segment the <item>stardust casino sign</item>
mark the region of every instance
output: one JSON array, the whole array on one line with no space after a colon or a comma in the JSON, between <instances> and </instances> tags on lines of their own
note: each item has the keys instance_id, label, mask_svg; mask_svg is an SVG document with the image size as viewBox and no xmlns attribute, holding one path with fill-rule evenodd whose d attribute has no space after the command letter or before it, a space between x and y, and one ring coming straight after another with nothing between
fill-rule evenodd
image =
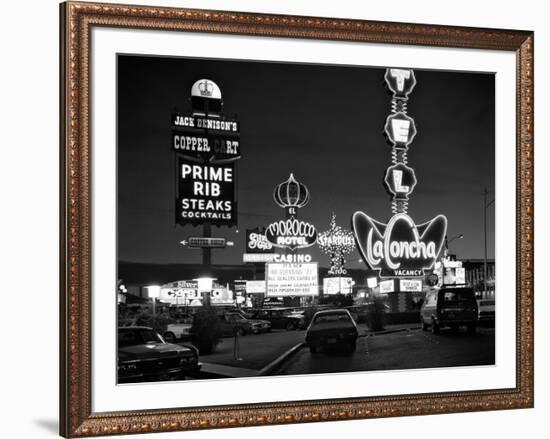
<instances>
[{"instance_id":1,"label":"stardust casino sign","mask_svg":"<svg viewBox=\"0 0 550 439\"><path fill-rule=\"evenodd\" d=\"M379 272L380 277L424 277L433 266L442 248L447 227L447 221L444 215L438 215L429 222L418 225L405 213L399 213L391 217L388 223L384 224L373 219L362 212L357 212L352 216L352 221L356 244L365 262L371 269Z\"/></svg>"},{"instance_id":2,"label":"stardust casino sign","mask_svg":"<svg viewBox=\"0 0 550 439\"><path fill-rule=\"evenodd\" d=\"M176 222L181 225L190 224L197 225L207 223L220 226L232 226L237 224L237 208L234 163L216 164L197 164L179 156L178 161L178 182L177 187L178 191L176 203Z\"/></svg>"},{"instance_id":3,"label":"stardust casino sign","mask_svg":"<svg viewBox=\"0 0 550 439\"><path fill-rule=\"evenodd\" d=\"M265 234L266 238L273 246L281 248L288 248L292 250L309 247L315 244L317 240L317 231L314 225L293 217L288 219L275 222L270 224L267 228Z\"/></svg>"}]
</instances>

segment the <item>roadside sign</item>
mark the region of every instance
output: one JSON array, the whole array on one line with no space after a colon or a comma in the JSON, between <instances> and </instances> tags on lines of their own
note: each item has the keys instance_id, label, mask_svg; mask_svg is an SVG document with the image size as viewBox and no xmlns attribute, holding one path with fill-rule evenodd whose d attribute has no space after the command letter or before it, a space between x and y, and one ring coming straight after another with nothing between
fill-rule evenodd
<instances>
[{"instance_id":1,"label":"roadside sign","mask_svg":"<svg viewBox=\"0 0 550 439\"><path fill-rule=\"evenodd\" d=\"M201 237L190 237L188 240L188 247L193 248L225 248L227 244L226 238Z\"/></svg>"}]
</instances>

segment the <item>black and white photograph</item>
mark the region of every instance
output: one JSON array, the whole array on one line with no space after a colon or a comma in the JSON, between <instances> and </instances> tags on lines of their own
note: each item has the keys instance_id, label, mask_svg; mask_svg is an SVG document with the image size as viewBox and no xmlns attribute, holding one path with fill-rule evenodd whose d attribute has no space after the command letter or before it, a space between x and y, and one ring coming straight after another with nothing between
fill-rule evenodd
<instances>
[{"instance_id":1,"label":"black and white photograph","mask_svg":"<svg viewBox=\"0 0 550 439\"><path fill-rule=\"evenodd\" d=\"M411 69L404 66L359 66L167 57L119 54L117 62L117 282L114 297L118 305L118 383L229 378L495 365L495 76L491 73Z\"/></svg>"}]
</instances>

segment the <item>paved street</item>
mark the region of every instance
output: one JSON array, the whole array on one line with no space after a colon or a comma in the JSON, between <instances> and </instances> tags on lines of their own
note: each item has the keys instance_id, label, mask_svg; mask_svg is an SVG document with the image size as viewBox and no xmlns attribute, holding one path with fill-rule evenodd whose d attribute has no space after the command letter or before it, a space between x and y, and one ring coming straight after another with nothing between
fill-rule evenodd
<instances>
[{"instance_id":1,"label":"paved street","mask_svg":"<svg viewBox=\"0 0 550 439\"><path fill-rule=\"evenodd\" d=\"M474 365L486 365L493 364L495 355L494 328L478 328L478 333L472 337L463 331L457 333L443 330L440 335L434 335L429 332L424 332L419 329L408 330L387 334L364 336L358 339L356 352L351 356L344 353L326 353L322 352L313 354L307 348L303 348L276 369L272 371L269 375L283 375L359 371L444 367Z\"/></svg>"}]
</instances>

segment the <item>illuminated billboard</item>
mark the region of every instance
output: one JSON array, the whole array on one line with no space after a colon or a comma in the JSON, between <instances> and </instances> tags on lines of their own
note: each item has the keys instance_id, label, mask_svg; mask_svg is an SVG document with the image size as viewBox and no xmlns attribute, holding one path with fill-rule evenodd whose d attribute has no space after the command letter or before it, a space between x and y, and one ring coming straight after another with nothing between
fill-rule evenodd
<instances>
[{"instance_id":1,"label":"illuminated billboard","mask_svg":"<svg viewBox=\"0 0 550 439\"><path fill-rule=\"evenodd\" d=\"M421 292L422 290L422 280L420 279L400 279L399 282L399 290L402 292Z\"/></svg>"},{"instance_id":2,"label":"illuminated billboard","mask_svg":"<svg viewBox=\"0 0 550 439\"><path fill-rule=\"evenodd\" d=\"M273 262L274 260L275 254L273 253L244 253L243 256L243 263L260 263Z\"/></svg>"},{"instance_id":3,"label":"illuminated billboard","mask_svg":"<svg viewBox=\"0 0 550 439\"><path fill-rule=\"evenodd\" d=\"M318 270L317 263L268 263L266 266L267 295L275 297L312 296L318 295Z\"/></svg>"},{"instance_id":4,"label":"illuminated billboard","mask_svg":"<svg viewBox=\"0 0 550 439\"><path fill-rule=\"evenodd\" d=\"M329 277L323 279L323 295L347 294L351 294L352 290L353 282L351 277Z\"/></svg>"},{"instance_id":5,"label":"illuminated billboard","mask_svg":"<svg viewBox=\"0 0 550 439\"><path fill-rule=\"evenodd\" d=\"M233 163L217 164L199 164L178 156L178 176L176 210L176 222L181 225L189 224L196 225L207 223L220 226L232 226L237 224L237 216L235 174L235 168Z\"/></svg>"},{"instance_id":6,"label":"illuminated billboard","mask_svg":"<svg viewBox=\"0 0 550 439\"><path fill-rule=\"evenodd\" d=\"M247 294L265 294L266 292L266 281L264 280L248 280L250 281L246 281L246 285L245 289Z\"/></svg>"},{"instance_id":7,"label":"illuminated billboard","mask_svg":"<svg viewBox=\"0 0 550 439\"><path fill-rule=\"evenodd\" d=\"M395 281L393 280L384 280L379 283L379 290L382 294L394 292L395 290Z\"/></svg>"}]
</instances>

